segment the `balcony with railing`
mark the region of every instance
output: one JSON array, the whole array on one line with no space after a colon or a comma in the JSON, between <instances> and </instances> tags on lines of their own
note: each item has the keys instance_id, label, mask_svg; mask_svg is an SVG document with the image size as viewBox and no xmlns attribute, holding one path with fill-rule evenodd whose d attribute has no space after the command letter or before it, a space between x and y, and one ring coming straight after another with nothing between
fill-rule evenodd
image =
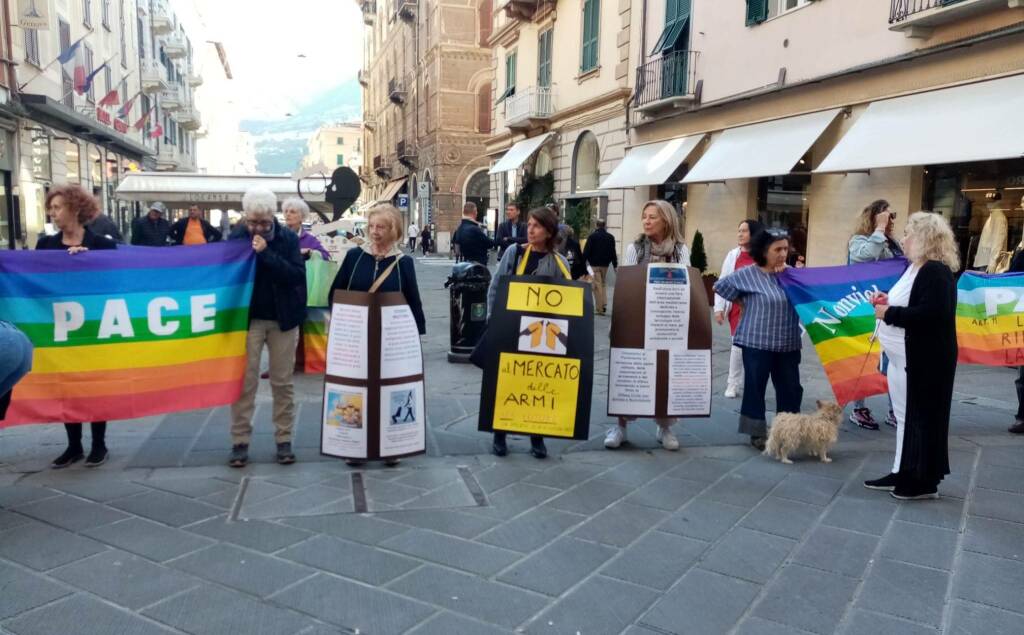
<instances>
[{"instance_id":1,"label":"balcony with railing","mask_svg":"<svg viewBox=\"0 0 1024 635\"><path fill-rule=\"evenodd\" d=\"M173 117L183 129L191 131L198 130L202 125L200 113L194 106L186 106L174 113Z\"/></svg>"},{"instance_id":2,"label":"balcony with railing","mask_svg":"<svg viewBox=\"0 0 1024 635\"><path fill-rule=\"evenodd\" d=\"M1024 8L1024 0L891 0L889 20L890 30L903 32L908 37L924 38L929 36L935 27L956 22L974 15L1001 9Z\"/></svg>"},{"instance_id":3,"label":"balcony with railing","mask_svg":"<svg viewBox=\"0 0 1024 635\"><path fill-rule=\"evenodd\" d=\"M175 170L179 165L179 158L178 153L175 147L167 143L163 143L160 148L156 156L157 170Z\"/></svg>"},{"instance_id":4,"label":"balcony with railing","mask_svg":"<svg viewBox=\"0 0 1024 635\"><path fill-rule=\"evenodd\" d=\"M395 79L389 79L388 84L388 96L390 101L400 105L405 103L407 93L406 92L403 81Z\"/></svg>"},{"instance_id":5,"label":"balcony with railing","mask_svg":"<svg viewBox=\"0 0 1024 635\"><path fill-rule=\"evenodd\" d=\"M415 18L417 5L416 0L394 0L395 9L399 18L405 21L411 21Z\"/></svg>"},{"instance_id":6,"label":"balcony with railing","mask_svg":"<svg viewBox=\"0 0 1024 635\"><path fill-rule=\"evenodd\" d=\"M641 112L648 113L685 106L693 102L696 97L696 68L699 51L676 51L669 52L638 67L636 78L636 87L634 95L634 106Z\"/></svg>"},{"instance_id":7,"label":"balcony with railing","mask_svg":"<svg viewBox=\"0 0 1024 635\"><path fill-rule=\"evenodd\" d=\"M179 87L173 85L159 93L159 102L162 109L168 112L174 112L183 108L185 103L182 93Z\"/></svg>"},{"instance_id":8,"label":"balcony with railing","mask_svg":"<svg viewBox=\"0 0 1024 635\"><path fill-rule=\"evenodd\" d=\"M178 33L172 33L164 38L162 45L163 50L167 57L174 59L180 59L186 57L187 53L187 48L184 37Z\"/></svg>"},{"instance_id":9,"label":"balcony with railing","mask_svg":"<svg viewBox=\"0 0 1024 635\"><path fill-rule=\"evenodd\" d=\"M415 147L403 140L397 142L396 147L396 153L398 161L403 165L410 168L415 168L417 156Z\"/></svg>"},{"instance_id":10,"label":"balcony with railing","mask_svg":"<svg viewBox=\"0 0 1024 635\"><path fill-rule=\"evenodd\" d=\"M364 113L363 118L363 125L367 130L374 131L376 130L376 119L375 115Z\"/></svg>"},{"instance_id":11,"label":"balcony with railing","mask_svg":"<svg viewBox=\"0 0 1024 635\"><path fill-rule=\"evenodd\" d=\"M202 85L204 81L202 75L197 71L190 68L186 76L186 82L189 86L194 88Z\"/></svg>"},{"instance_id":12,"label":"balcony with railing","mask_svg":"<svg viewBox=\"0 0 1024 635\"><path fill-rule=\"evenodd\" d=\"M174 30L174 24L172 15L166 2L162 0L158 0L153 2L151 6L150 27L154 34L159 35L169 33Z\"/></svg>"},{"instance_id":13,"label":"balcony with railing","mask_svg":"<svg viewBox=\"0 0 1024 635\"><path fill-rule=\"evenodd\" d=\"M169 84L166 74L166 69L155 60L147 59L142 62L140 72L142 92L147 93L158 93L168 88Z\"/></svg>"},{"instance_id":14,"label":"balcony with railing","mask_svg":"<svg viewBox=\"0 0 1024 635\"><path fill-rule=\"evenodd\" d=\"M504 102L505 112L505 125L511 129L527 129L548 121L554 113L554 90L549 87L525 87L512 96L506 98Z\"/></svg>"},{"instance_id":15,"label":"balcony with railing","mask_svg":"<svg viewBox=\"0 0 1024 635\"><path fill-rule=\"evenodd\" d=\"M369 73L365 69L361 69L357 71L357 79L359 84L364 87L368 87L369 83Z\"/></svg>"},{"instance_id":16,"label":"balcony with railing","mask_svg":"<svg viewBox=\"0 0 1024 635\"><path fill-rule=\"evenodd\" d=\"M369 25L373 25L376 19L377 5L375 0L363 0L361 3L361 10L364 24Z\"/></svg>"},{"instance_id":17,"label":"balcony with railing","mask_svg":"<svg viewBox=\"0 0 1024 635\"><path fill-rule=\"evenodd\" d=\"M529 22L542 18L552 11L555 6L555 0L498 0L497 5L497 9L501 11L510 19Z\"/></svg>"},{"instance_id":18,"label":"balcony with railing","mask_svg":"<svg viewBox=\"0 0 1024 635\"><path fill-rule=\"evenodd\" d=\"M373 157L373 170L380 178L390 178L391 172L390 164L389 166L380 154Z\"/></svg>"}]
</instances>

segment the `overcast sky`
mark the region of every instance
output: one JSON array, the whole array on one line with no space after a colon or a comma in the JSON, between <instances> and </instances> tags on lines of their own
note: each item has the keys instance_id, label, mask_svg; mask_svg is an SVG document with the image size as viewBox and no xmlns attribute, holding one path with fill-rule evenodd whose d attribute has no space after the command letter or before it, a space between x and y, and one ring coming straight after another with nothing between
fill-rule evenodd
<instances>
[{"instance_id":1,"label":"overcast sky","mask_svg":"<svg viewBox=\"0 0 1024 635\"><path fill-rule=\"evenodd\" d=\"M363 25L359 7L354 0L172 0L175 11L185 23L187 30L202 32L201 39L224 42L234 79L230 84L231 98L241 119L278 119L318 93L354 78L361 66ZM202 70L205 78L223 71L207 62ZM213 46L192 36L195 49L202 46L211 51Z\"/></svg>"}]
</instances>

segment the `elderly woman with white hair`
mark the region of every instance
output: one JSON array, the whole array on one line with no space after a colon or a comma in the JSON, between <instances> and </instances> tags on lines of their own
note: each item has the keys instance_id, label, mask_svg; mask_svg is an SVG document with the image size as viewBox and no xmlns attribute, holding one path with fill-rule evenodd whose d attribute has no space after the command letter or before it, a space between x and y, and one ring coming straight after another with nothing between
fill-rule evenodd
<instances>
[{"instance_id":1,"label":"elderly woman with white hair","mask_svg":"<svg viewBox=\"0 0 1024 635\"><path fill-rule=\"evenodd\" d=\"M312 251L320 252L324 260L331 260L330 254L315 236L304 229L303 224L309 216L310 208L305 201L297 197L292 197L284 201L281 207L286 226L298 236L300 252L304 259L308 259Z\"/></svg>"},{"instance_id":2,"label":"elderly woman with white hair","mask_svg":"<svg viewBox=\"0 0 1024 635\"><path fill-rule=\"evenodd\" d=\"M897 439L894 463L890 475L863 483L870 489L889 491L894 498L905 500L930 499L938 498L937 484L949 473L948 444L949 419L958 351L956 335L956 312L957 296L954 272L960 268L960 260L953 233L947 221L940 215L928 212L918 212L911 215L906 226L903 247L911 265L888 293L878 293L871 299L879 323L877 336L889 360L887 374L890 397L897 422Z\"/></svg>"},{"instance_id":3,"label":"elderly woman with white hair","mask_svg":"<svg viewBox=\"0 0 1024 635\"><path fill-rule=\"evenodd\" d=\"M266 345L269 355L269 375L273 400L273 421L277 447L276 460L283 465L296 461L291 445L295 412L293 374L300 324L304 321L306 305L305 268L299 248L299 238L276 221L277 200L273 192L264 188L252 188L242 198L243 220L231 235L231 240L249 240L256 257L256 270L249 312L249 324L246 344L247 364L242 393L231 409L231 427L232 449L228 465L241 468L248 463L248 449L251 437L255 395L257 391L262 350Z\"/></svg>"}]
</instances>

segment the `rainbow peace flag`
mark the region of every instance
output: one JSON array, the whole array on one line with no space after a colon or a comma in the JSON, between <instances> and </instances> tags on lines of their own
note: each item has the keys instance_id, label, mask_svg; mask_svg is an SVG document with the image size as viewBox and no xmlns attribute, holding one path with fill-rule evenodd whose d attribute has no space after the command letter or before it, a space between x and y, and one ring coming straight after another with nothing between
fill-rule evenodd
<instances>
[{"instance_id":1,"label":"rainbow peace flag","mask_svg":"<svg viewBox=\"0 0 1024 635\"><path fill-rule=\"evenodd\" d=\"M328 333L327 331L330 309L308 307L306 319L302 326L301 336L302 340L298 348L296 359L296 371L311 374L324 374L326 370L326 357Z\"/></svg>"},{"instance_id":2,"label":"rainbow peace flag","mask_svg":"<svg viewBox=\"0 0 1024 635\"><path fill-rule=\"evenodd\" d=\"M956 329L959 351L958 362L995 366L1024 366L1024 273L988 274L965 272L960 278L957 285Z\"/></svg>"},{"instance_id":3,"label":"rainbow peace flag","mask_svg":"<svg viewBox=\"0 0 1024 635\"><path fill-rule=\"evenodd\" d=\"M888 392L886 380L879 370L880 344L871 341L876 325L874 309L867 298L876 291L888 292L907 268L907 261L901 258L875 262L833 267L809 268L789 268L779 276L779 280L810 338L823 364L837 401L841 404L872 395Z\"/></svg>"},{"instance_id":4,"label":"rainbow peace flag","mask_svg":"<svg viewBox=\"0 0 1024 635\"><path fill-rule=\"evenodd\" d=\"M46 422L83 422L134 418L162 413L231 404L240 394L246 361L246 338L249 306L255 271L255 259L248 241L230 241L186 248L129 247L71 255L61 251L5 251L0 254L0 318L14 323L34 342L33 370L14 388L11 408L0 426Z\"/></svg>"}]
</instances>

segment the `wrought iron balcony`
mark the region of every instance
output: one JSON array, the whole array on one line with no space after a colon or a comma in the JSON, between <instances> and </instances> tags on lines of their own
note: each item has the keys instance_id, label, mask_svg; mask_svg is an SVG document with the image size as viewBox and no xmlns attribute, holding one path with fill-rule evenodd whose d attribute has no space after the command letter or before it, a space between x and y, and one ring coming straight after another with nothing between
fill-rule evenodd
<instances>
[{"instance_id":1,"label":"wrought iron balcony","mask_svg":"<svg viewBox=\"0 0 1024 635\"><path fill-rule=\"evenodd\" d=\"M699 51L678 51L667 53L638 67L637 72L634 99L634 106L643 113L682 106L695 101L696 85L696 68Z\"/></svg>"},{"instance_id":2,"label":"wrought iron balcony","mask_svg":"<svg viewBox=\"0 0 1024 635\"><path fill-rule=\"evenodd\" d=\"M890 30L901 31L908 37L928 37L934 27L958 21L972 15L1004 8L1024 8L1024 0L891 0L889 20Z\"/></svg>"},{"instance_id":3,"label":"wrought iron balcony","mask_svg":"<svg viewBox=\"0 0 1024 635\"><path fill-rule=\"evenodd\" d=\"M415 168L415 163L417 158L416 149L412 144L409 144L404 140L396 142L396 153L398 161L403 165L410 168Z\"/></svg>"},{"instance_id":4,"label":"wrought iron balcony","mask_svg":"<svg viewBox=\"0 0 1024 635\"><path fill-rule=\"evenodd\" d=\"M380 178L390 178L391 173L391 169L389 165L387 165L384 159L380 154L373 157L373 170Z\"/></svg>"},{"instance_id":5,"label":"wrought iron balcony","mask_svg":"<svg viewBox=\"0 0 1024 635\"><path fill-rule=\"evenodd\" d=\"M529 22L544 15L554 8L555 4L555 0L499 0L497 10L503 10L506 16L511 19Z\"/></svg>"},{"instance_id":6,"label":"wrought iron balcony","mask_svg":"<svg viewBox=\"0 0 1024 635\"><path fill-rule=\"evenodd\" d=\"M511 129L525 129L549 120L554 112L554 90L549 87L527 87L505 99L505 125Z\"/></svg>"},{"instance_id":7,"label":"wrought iron balcony","mask_svg":"<svg viewBox=\"0 0 1024 635\"><path fill-rule=\"evenodd\" d=\"M396 104L404 104L406 99L406 91L404 87L404 83L395 79L390 79L388 82L388 92L389 100Z\"/></svg>"},{"instance_id":8,"label":"wrought iron balcony","mask_svg":"<svg viewBox=\"0 0 1024 635\"><path fill-rule=\"evenodd\" d=\"M399 18L407 22L411 21L415 18L417 6L416 0L395 0L395 4L396 12Z\"/></svg>"}]
</instances>

